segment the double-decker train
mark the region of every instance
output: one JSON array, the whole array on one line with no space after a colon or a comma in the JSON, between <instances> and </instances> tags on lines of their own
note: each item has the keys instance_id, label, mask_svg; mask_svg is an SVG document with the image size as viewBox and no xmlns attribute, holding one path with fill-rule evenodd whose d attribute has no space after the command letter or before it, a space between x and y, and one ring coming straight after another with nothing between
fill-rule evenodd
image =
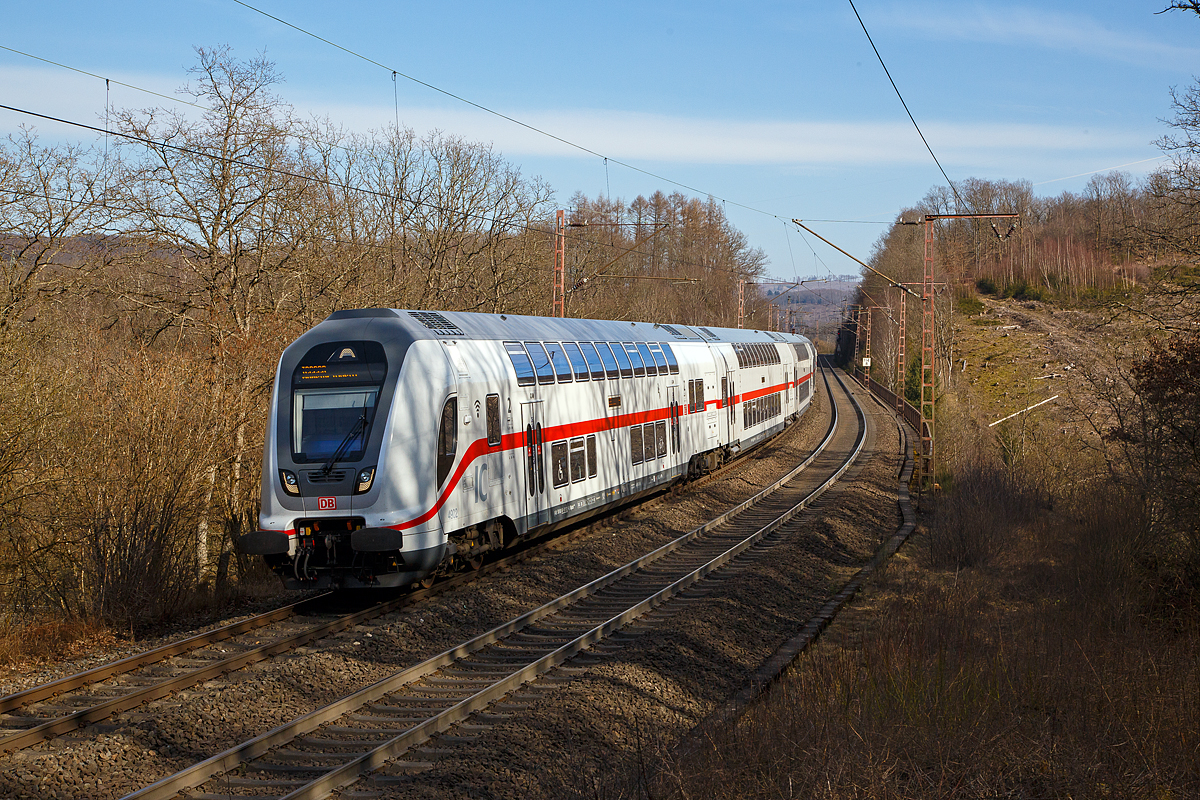
<instances>
[{"instance_id":1,"label":"double-decker train","mask_svg":"<svg viewBox=\"0 0 1200 800\"><path fill-rule=\"evenodd\" d=\"M805 337L775 332L647 323L383 309L337 311L285 349L277 370L264 451L259 529L239 538L241 551L261 555L289 588L390 587L425 581L438 570L479 562L483 555L702 473L774 435L802 414L810 402L815 350Z\"/></svg>"}]
</instances>

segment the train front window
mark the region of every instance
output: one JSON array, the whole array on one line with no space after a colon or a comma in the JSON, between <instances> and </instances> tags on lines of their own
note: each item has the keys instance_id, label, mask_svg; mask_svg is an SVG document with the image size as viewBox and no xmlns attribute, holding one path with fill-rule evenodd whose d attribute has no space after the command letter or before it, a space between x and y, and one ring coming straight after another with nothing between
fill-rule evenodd
<instances>
[{"instance_id":1,"label":"train front window","mask_svg":"<svg viewBox=\"0 0 1200 800\"><path fill-rule=\"evenodd\" d=\"M337 461L356 461L362 458L375 412L379 387L356 387L352 388L300 389L294 391L292 446L294 461L307 462L327 460L340 453Z\"/></svg>"}]
</instances>

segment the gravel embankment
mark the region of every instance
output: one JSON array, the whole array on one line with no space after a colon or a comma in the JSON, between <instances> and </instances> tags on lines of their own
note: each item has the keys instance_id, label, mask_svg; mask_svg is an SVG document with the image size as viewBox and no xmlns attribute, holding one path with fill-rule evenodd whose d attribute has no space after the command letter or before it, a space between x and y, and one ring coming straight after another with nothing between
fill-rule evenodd
<instances>
[{"instance_id":1,"label":"gravel embankment","mask_svg":"<svg viewBox=\"0 0 1200 800\"><path fill-rule=\"evenodd\" d=\"M786 435L742 463L733 477L658 503L513 568L408 610L329 638L288 655L206 683L43 745L0 757L0 797L118 797L431 656L607 572L701 523L708 515L748 498L807 455L827 427L827 400L822 396L819 405ZM604 684L644 675L647 684L639 702L654 703L663 680L680 687L672 713L645 711L647 720L663 718L662 731L680 729L730 691L765 646L767 653L785 636L766 642L767 630L784 630L795 617L793 594L826 584L830 577L814 567L821 559L811 554L767 570L757 579L759 616L772 622L739 623L741 600L713 595L704 618L694 608L679 617L679 625L656 639L654 652L638 656L640 646L630 648L631 661L596 670L595 677L550 702L554 707L574 707L580 695L595 696ZM508 745L495 748L486 762L505 775L566 775L548 768L544 759L558 759L557 770L578 760L578 750L565 761L562 749L535 747L542 738L560 746L576 738L554 734L563 722L536 714L533 721L494 731L501 741L529 743L508 756ZM610 743L594 752L629 752L620 717L641 707L609 694L616 720L600 717L596 741ZM809 550L847 547L852 558L875 534L860 534L860 544L844 529L861 521L861 514L817 531ZM485 781L503 795L525 779L513 776L508 782ZM50 677L78 670L73 666L44 672ZM692 650L695 659L680 659L679 649ZM110 656L128 655L128 648L119 648ZM101 660L104 654L92 653L89 661ZM738 616L721 621L724 611Z\"/></svg>"},{"instance_id":2,"label":"gravel embankment","mask_svg":"<svg viewBox=\"0 0 1200 800\"><path fill-rule=\"evenodd\" d=\"M864 459L814 507L812 514L793 528L787 540L735 580L719 581L709 596L683 605L670 622L640 637L572 683L527 695L534 698L530 707L405 783L381 787L390 798L591 798L614 775L636 767L640 755L671 745L725 701L783 641L794 635L825 601L899 527L896 494L900 441L895 423L867 398L864 403L873 422ZM439 748L436 738L428 747Z\"/></svg>"}]
</instances>

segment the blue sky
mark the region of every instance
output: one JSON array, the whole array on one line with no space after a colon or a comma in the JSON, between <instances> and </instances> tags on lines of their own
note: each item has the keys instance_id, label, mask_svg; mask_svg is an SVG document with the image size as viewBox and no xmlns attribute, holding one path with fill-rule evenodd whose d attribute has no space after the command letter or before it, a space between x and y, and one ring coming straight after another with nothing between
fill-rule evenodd
<instances>
[{"instance_id":1,"label":"blue sky","mask_svg":"<svg viewBox=\"0 0 1200 800\"><path fill-rule=\"evenodd\" d=\"M447 2L442 4L249 0L251 5L398 70L607 156L728 201L727 215L769 257L774 277L858 271L854 264L784 220L846 220L807 224L862 259L899 210L944 182L891 88L848 3L614 2L600 4ZM924 134L951 178L1029 179L1044 196L1083 189L1091 172L1120 167L1139 177L1162 163L1154 141L1166 132L1170 86L1186 87L1200 70L1200 18L1178 12L1158 14L1168 0L1045 4L858 0L856 6ZM264 53L287 79L278 92L302 115L328 116L352 130L383 126L396 118L419 131L434 128L492 145L525 172L548 180L563 206L576 191L626 198L676 186L563 145L406 80L303 34L229 0L106 4L44 1L6 7L0 45L124 82L172 95L195 60L193 46L230 45L241 58ZM94 124L104 116L105 82L0 49L0 103ZM142 107L167 102L113 85L112 105ZM78 138L77 132L38 122L45 139ZM32 121L0 110L0 134Z\"/></svg>"}]
</instances>

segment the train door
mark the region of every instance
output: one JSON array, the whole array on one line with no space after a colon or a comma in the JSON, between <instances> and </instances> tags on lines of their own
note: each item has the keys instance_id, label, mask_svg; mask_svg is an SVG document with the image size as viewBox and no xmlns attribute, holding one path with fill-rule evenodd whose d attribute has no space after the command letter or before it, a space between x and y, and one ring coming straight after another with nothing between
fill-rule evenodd
<instances>
[{"instance_id":1,"label":"train door","mask_svg":"<svg viewBox=\"0 0 1200 800\"><path fill-rule=\"evenodd\" d=\"M713 445L719 434L719 414L715 404L709 405L706 400L705 404L704 415L706 431L706 437L709 443L708 448ZM705 373L704 381L705 397L716 396L717 382L715 372Z\"/></svg>"},{"instance_id":2,"label":"train door","mask_svg":"<svg viewBox=\"0 0 1200 800\"><path fill-rule=\"evenodd\" d=\"M436 483L438 492L443 501L440 510L440 515L443 528L446 532L452 532L462 527L462 495L453 479L455 466L458 462L459 446L462 435L460 396L454 393L444 401L439 419L436 449Z\"/></svg>"},{"instance_id":3,"label":"train door","mask_svg":"<svg viewBox=\"0 0 1200 800\"><path fill-rule=\"evenodd\" d=\"M481 404L472 392L474 388L463 351L456 342L442 342L443 348L456 376L457 400L457 413L453 424L459 428L457 450L465 455L466 445L476 438L476 433L484 423ZM447 489L443 511L447 524L446 530L450 531L470 525L480 500L486 500L486 469L480 470L480 464L473 464L464 472L456 485Z\"/></svg>"},{"instance_id":4,"label":"train door","mask_svg":"<svg viewBox=\"0 0 1200 800\"><path fill-rule=\"evenodd\" d=\"M730 442L734 441L737 437L736 430L736 418L735 414L736 404L736 384L735 380L736 374L734 371L729 371L723 382L727 384L728 388L728 398L725 406Z\"/></svg>"},{"instance_id":5,"label":"train door","mask_svg":"<svg viewBox=\"0 0 1200 800\"><path fill-rule=\"evenodd\" d=\"M478 500L487 505L490 510L498 510L508 506L512 499L512 489L505 484L505 475L511 471L510 462L515 458L512 449L502 449L503 432L512 428L511 412L507 414L508 426L502 425L505 416L501 397L496 393L486 395L484 408L485 426L488 449L487 455L481 459L476 486L476 495Z\"/></svg>"},{"instance_id":6,"label":"train door","mask_svg":"<svg viewBox=\"0 0 1200 800\"><path fill-rule=\"evenodd\" d=\"M669 429L668 433L669 443L669 451L673 462L678 461L681 448L680 421L681 411L678 396L678 384L673 384L667 387L668 395Z\"/></svg>"},{"instance_id":7,"label":"train door","mask_svg":"<svg viewBox=\"0 0 1200 800\"><path fill-rule=\"evenodd\" d=\"M521 403L525 447L524 451L525 497L526 520L529 528L538 526L548 522L547 478L545 466L546 457L543 424L544 409L542 400Z\"/></svg>"}]
</instances>

